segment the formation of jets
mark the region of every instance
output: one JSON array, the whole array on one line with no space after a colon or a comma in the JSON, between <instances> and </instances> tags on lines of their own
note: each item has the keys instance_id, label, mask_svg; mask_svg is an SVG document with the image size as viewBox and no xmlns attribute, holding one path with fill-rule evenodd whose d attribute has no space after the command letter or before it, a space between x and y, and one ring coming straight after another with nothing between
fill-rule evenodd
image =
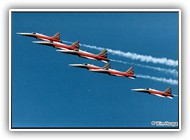
<instances>
[{"instance_id":1,"label":"formation of jets","mask_svg":"<svg viewBox=\"0 0 190 140\"><path fill-rule=\"evenodd\" d=\"M82 68L85 68L89 70L90 71L101 73L110 74L108 75L116 76L120 76L127 77L133 79L137 78L136 77L134 74L134 70L133 67L130 67L127 71L123 72L117 70L111 69L111 67L110 63L108 63L103 67L99 67L94 65L88 64L70 64L70 66Z\"/></svg>"},{"instance_id":2,"label":"formation of jets","mask_svg":"<svg viewBox=\"0 0 190 140\"><path fill-rule=\"evenodd\" d=\"M71 54L76 55L80 56L78 57L83 57L88 59L99 60L107 63L110 60L108 59L107 58L107 50L104 50L98 54L93 54L79 49L79 41L74 42L72 45L67 45L59 42L55 42L54 40L54 42L40 41L33 41L33 43L44 45L52 46L59 49L60 50L56 50L63 53Z\"/></svg>"},{"instance_id":3,"label":"formation of jets","mask_svg":"<svg viewBox=\"0 0 190 140\"><path fill-rule=\"evenodd\" d=\"M95 60L99 60L106 63L110 61L111 60L107 59L107 50L104 50L102 51L98 54L93 54L85 51L79 50L78 51L74 50L57 50L57 51L70 54L77 55L80 57L83 57L89 59Z\"/></svg>"},{"instance_id":4,"label":"formation of jets","mask_svg":"<svg viewBox=\"0 0 190 140\"><path fill-rule=\"evenodd\" d=\"M81 50L79 45L79 41L74 42L72 45L69 45L63 44L61 40L60 39L60 34L59 32L52 36L42 35L44 34L37 33L31 32L33 33L16 33L23 36L27 36L36 38L41 40L43 41L33 41L33 43L44 45L51 46L59 50L56 51L68 54L77 55L77 56L89 59L95 60L99 60L108 64L104 65L106 66L101 67L90 64L69 64L69 66L77 67L82 68L88 69L89 71L107 74L114 76L129 77L127 78L135 79L136 77L134 74L134 69L135 68L131 67L126 71L124 72L113 69L111 69L111 65L109 61L110 61L107 57L107 50L102 50L99 54L95 54ZM172 92L171 88L169 88L164 91L159 91L154 89L148 88L144 88L146 89L132 89L132 91L141 92L143 92L161 97L173 98L175 96L170 92Z\"/></svg>"}]
</instances>

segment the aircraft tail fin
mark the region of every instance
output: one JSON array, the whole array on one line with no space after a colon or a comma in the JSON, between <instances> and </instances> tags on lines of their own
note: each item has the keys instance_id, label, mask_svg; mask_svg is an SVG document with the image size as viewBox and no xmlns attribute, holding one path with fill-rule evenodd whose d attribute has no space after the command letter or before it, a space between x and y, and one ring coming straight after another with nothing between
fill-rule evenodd
<instances>
[{"instance_id":1,"label":"aircraft tail fin","mask_svg":"<svg viewBox=\"0 0 190 140\"><path fill-rule=\"evenodd\" d=\"M110 68L111 67L110 63L107 63L103 68L103 69L107 69L106 70Z\"/></svg>"},{"instance_id":2,"label":"aircraft tail fin","mask_svg":"<svg viewBox=\"0 0 190 140\"><path fill-rule=\"evenodd\" d=\"M74 50L77 50L78 52L79 48L79 41L78 40L71 45L71 46L75 48Z\"/></svg>"},{"instance_id":3,"label":"aircraft tail fin","mask_svg":"<svg viewBox=\"0 0 190 140\"><path fill-rule=\"evenodd\" d=\"M60 39L60 33L59 32L57 33L52 37L55 39L61 40Z\"/></svg>"},{"instance_id":4,"label":"aircraft tail fin","mask_svg":"<svg viewBox=\"0 0 190 140\"><path fill-rule=\"evenodd\" d=\"M98 55L102 57L107 58L107 50L102 50Z\"/></svg>"},{"instance_id":5,"label":"aircraft tail fin","mask_svg":"<svg viewBox=\"0 0 190 140\"><path fill-rule=\"evenodd\" d=\"M168 93L169 94L173 93L172 92L172 90L170 86L169 88L167 88L164 92Z\"/></svg>"},{"instance_id":6,"label":"aircraft tail fin","mask_svg":"<svg viewBox=\"0 0 190 140\"><path fill-rule=\"evenodd\" d=\"M124 73L126 73L134 75L134 69L135 68L131 67Z\"/></svg>"}]
</instances>

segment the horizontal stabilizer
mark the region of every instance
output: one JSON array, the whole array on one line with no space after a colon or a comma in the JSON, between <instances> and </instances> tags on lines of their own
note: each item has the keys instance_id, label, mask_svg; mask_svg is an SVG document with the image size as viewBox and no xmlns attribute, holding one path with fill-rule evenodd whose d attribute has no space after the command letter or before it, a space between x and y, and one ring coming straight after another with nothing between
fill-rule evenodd
<instances>
[{"instance_id":1,"label":"horizontal stabilizer","mask_svg":"<svg viewBox=\"0 0 190 140\"><path fill-rule=\"evenodd\" d=\"M137 78L135 76L133 77L129 77L127 78L133 79Z\"/></svg>"}]
</instances>

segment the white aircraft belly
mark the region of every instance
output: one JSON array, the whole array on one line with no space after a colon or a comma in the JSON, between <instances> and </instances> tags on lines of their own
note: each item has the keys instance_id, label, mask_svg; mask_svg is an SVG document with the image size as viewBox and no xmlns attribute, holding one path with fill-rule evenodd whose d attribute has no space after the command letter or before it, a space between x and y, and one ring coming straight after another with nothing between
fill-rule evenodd
<instances>
[{"instance_id":1,"label":"white aircraft belly","mask_svg":"<svg viewBox=\"0 0 190 140\"><path fill-rule=\"evenodd\" d=\"M115 74L110 74L113 75L117 76L121 76L123 75Z\"/></svg>"},{"instance_id":2,"label":"white aircraft belly","mask_svg":"<svg viewBox=\"0 0 190 140\"><path fill-rule=\"evenodd\" d=\"M152 94L155 95L159 97L165 97L165 96L158 94Z\"/></svg>"},{"instance_id":3,"label":"white aircraft belly","mask_svg":"<svg viewBox=\"0 0 190 140\"><path fill-rule=\"evenodd\" d=\"M84 57L88 59L95 60L97 60L91 57L82 56L80 57Z\"/></svg>"}]
</instances>

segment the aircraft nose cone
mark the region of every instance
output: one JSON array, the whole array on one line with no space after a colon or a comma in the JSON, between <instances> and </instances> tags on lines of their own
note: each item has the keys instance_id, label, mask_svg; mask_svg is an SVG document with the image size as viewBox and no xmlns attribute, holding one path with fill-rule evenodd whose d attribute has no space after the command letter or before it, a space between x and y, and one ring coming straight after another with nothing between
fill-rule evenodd
<instances>
[{"instance_id":1,"label":"aircraft nose cone","mask_svg":"<svg viewBox=\"0 0 190 140\"><path fill-rule=\"evenodd\" d=\"M30 33L16 33L23 36L34 36L34 34Z\"/></svg>"},{"instance_id":2,"label":"aircraft nose cone","mask_svg":"<svg viewBox=\"0 0 190 140\"><path fill-rule=\"evenodd\" d=\"M133 91L139 91L136 89L130 89Z\"/></svg>"},{"instance_id":3,"label":"aircraft nose cone","mask_svg":"<svg viewBox=\"0 0 190 140\"><path fill-rule=\"evenodd\" d=\"M69 66L77 67L79 65L75 64L69 64Z\"/></svg>"}]
</instances>

